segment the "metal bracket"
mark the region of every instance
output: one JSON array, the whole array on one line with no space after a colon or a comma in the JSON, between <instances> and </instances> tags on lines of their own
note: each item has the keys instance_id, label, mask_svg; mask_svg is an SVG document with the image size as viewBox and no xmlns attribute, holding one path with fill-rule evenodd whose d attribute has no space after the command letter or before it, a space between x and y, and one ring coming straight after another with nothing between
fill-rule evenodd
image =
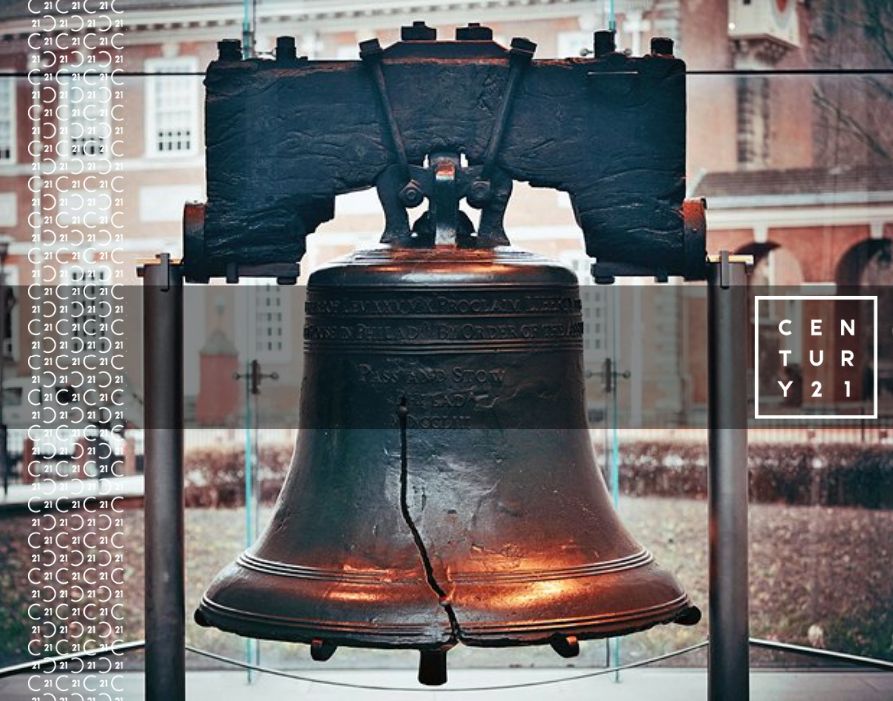
<instances>
[{"instance_id":1,"label":"metal bracket","mask_svg":"<svg viewBox=\"0 0 893 701\"><path fill-rule=\"evenodd\" d=\"M664 283L668 281L668 275L662 271L655 272L652 268L646 268L624 263L602 262L597 262L592 264L591 269L592 276L596 284L603 285L614 284L616 277L653 277L654 281L660 283Z\"/></svg>"},{"instance_id":2,"label":"metal bracket","mask_svg":"<svg viewBox=\"0 0 893 701\"><path fill-rule=\"evenodd\" d=\"M397 162L401 168L406 181L409 180L409 166L404 143L388 94L382 67L383 50L377 38L359 43L360 58L371 74L381 108L384 115L390 137L392 147Z\"/></svg>"},{"instance_id":3,"label":"metal bracket","mask_svg":"<svg viewBox=\"0 0 893 701\"><path fill-rule=\"evenodd\" d=\"M226 267L226 283L237 284L241 278L275 278L277 283L281 285L296 285L300 272L300 266L296 263L247 264L229 263Z\"/></svg>"},{"instance_id":4,"label":"metal bracket","mask_svg":"<svg viewBox=\"0 0 893 701\"><path fill-rule=\"evenodd\" d=\"M274 381L279 380L279 376L278 372L264 373L261 370L261 366L258 360L255 359L250 362L248 373L233 373L233 379L236 380L246 379L248 381L250 394L255 395L260 395L260 388L263 379L270 379Z\"/></svg>"},{"instance_id":5,"label":"metal bracket","mask_svg":"<svg viewBox=\"0 0 893 701\"><path fill-rule=\"evenodd\" d=\"M744 264L747 269L753 268L754 262L754 256L746 254L731 254L726 250L722 250L717 254L708 254L707 261L710 264L719 264L719 284L722 289L728 289L731 285L731 264Z\"/></svg>"},{"instance_id":6,"label":"metal bracket","mask_svg":"<svg viewBox=\"0 0 893 701\"><path fill-rule=\"evenodd\" d=\"M441 156L433 163L434 175L433 197L431 201L431 212L434 224L435 244L456 244L458 236L459 216L459 198L457 192L457 170L461 167L457 156Z\"/></svg>"},{"instance_id":7,"label":"metal bracket","mask_svg":"<svg viewBox=\"0 0 893 701\"><path fill-rule=\"evenodd\" d=\"M683 278L687 280L703 280L707 263L719 258L705 257L703 252L706 244L706 215L707 203L704 198L690 198L683 201L681 212L683 221L682 258ZM658 284L668 282L668 273L655 266L646 267L633 264L599 260L591 266L591 271L596 284L613 284L616 277L652 277ZM729 260L733 262L749 257L732 255Z\"/></svg>"},{"instance_id":8,"label":"metal bracket","mask_svg":"<svg viewBox=\"0 0 893 701\"><path fill-rule=\"evenodd\" d=\"M507 82L494 122L487 148L483 161L482 179L488 179L494 167L508 122L514 97L523 74L532 61L536 46L535 42L522 38L513 38L509 53L510 67Z\"/></svg>"},{"instance_id":9,"label":"metal bracket","mask_svg":"<svg viewBox=\"0 0 893 701\"><path fill-rule=\"evenodd\" d=\"M615 362L609 357L604 359L602 376L604 385L604 390L607 395L614 392L617 387L617 379L629 379L631 376L631 371L628 370L620 371L614 368Z\"/></svg>"},{"instance_id":10,"label":"metal bracket","mask_svg":"<svg viewBox=\"0 0 893 701\"><path fill-rule=\"evenodd\" d=\"M459 154L429 154L430 167L409 163L404 141L388 93L382 65L384 51L377 38L360 43L360 57L370 73L390 140L394 164L381 173L375 184L386 216L386 225L382 243L398 242L410 244L411 234L405 210L419 205L427 197L431 211L414 224L416 237L412 243L423 245L460 241L463 216L458 208L459 200L464 197L472 207L482 210L477 245L495 246L509 243L503 228L503 216L512 188L511 179L498 168L497 159L510 118L512 104L523 74L532 61L537 44L522 38L514 38L508 53L510 66L506 87L501 99L481 165L462 168ZM403 40L432 41L437 36L422 23L415 23L412 27L404 28Z\"/></svg>"},{"instance_id":11,"label":"metal bracket","mask_svg":"<svg viewBox=\"0 0 893 701\"><path fill-rule=\"evenodd\" d=\"M162 279L165 281L162 285L156 287L161 291L166 292L170 290L171 284L171 265L180 265L180 262L172 259L169 253L165 252L156 255L155 259L141 262L137 268L137 276L145 279L146 273L145 267L151 265L160 267Z\"/></svg>"}]
</instances>

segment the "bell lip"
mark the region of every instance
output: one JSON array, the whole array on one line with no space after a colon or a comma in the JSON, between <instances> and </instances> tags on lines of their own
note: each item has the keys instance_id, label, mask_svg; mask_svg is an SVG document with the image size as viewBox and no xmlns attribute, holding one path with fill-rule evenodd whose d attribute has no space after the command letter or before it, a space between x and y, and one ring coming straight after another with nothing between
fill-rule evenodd
<instances>
[{"instance_id":1,"label":"bell lip","mask_svg":"<svg viewBox=\"0 0 893 701\"><path fill-rule=\"evenodd\" d=\"M646 630L659 625L676 623L692 609L700 613L697 607L693 607L687 594L681 593L678 598L660 605L645 608L591 616L581 616L570 620L538 621L526 625L522 623L508 624L462 624L461 642L471 646L488 647L503 647L549 643L554 636L573 636L580 640L589 640L628 635Z\"/></svg>"},{"instance_id":2,"label":"bell lip","mask_svg":"<svg viewBox=\"0 0 893 701\"><path fill-rule=\"evenodd\" d=\"M204 596L193 616L198 624L247 637L309 644L320 639L338 646L365 648L433 650L461 643L470 647L507 647L551 644L556 636L573 636L580 640L591 640L632 634L665 624L695 625L701 618L700 609L692 604L684 592L679 598L665 604L636 611L629 611L561 621L486 625L460 624L459 636L454 635L449 626L426 625L384 626L364 627L358 623L342 622L336 625L325 621L296 621L258 614L219 605Z\"/></svg>"},{"instance_id":3,"label":"bell lip","mask_svg":"<svg viewBox=\"0 0 893 701\"><path fill-rule=\"evenodd\" d=\"M448 618L442 628L436 624L393 626L377 625L373 627L351 622L336 624L326 621L304 621L298 622L261 615L220 605L204 597L194 613L196 622L205 627L215 627L225 632L234 633L243 637L310 644L315 640L321 639L338 646L363 648L436 650L455 645L457 641L450 629Z\"/></svg>"},{"instance_id":4,"label":"bell lip","mask_svg":"<svg viewBox=\"0 0 893 701\"><path fill-rule=\"evenodd\" d=\"M549 602L529 594L531 586L543 579L544 571L535 579L515 573L453 574L448 581L448 603L459 625L455 633L443 601L437 601L421 570L395 577L370 576L369 572L345 572L268 561L248 550L222 571L208 587L195 614L196 622L249 637L307 643L320 638L337 645L359 647L425 649L461 642L469 646L498 647L549 643L556 635L573 636L582 640L626 635L663 624L695 625L701 614L672 575L658 566L649 550L642 548L626 556L600 565L594 572L591 565L557 569L557 582L572 583L564 600ZM329 599L332 587L348 587L362 593L365 604L337 604ZM257 591L269 592L258 599Z\"/></svg>"}]
</instances>

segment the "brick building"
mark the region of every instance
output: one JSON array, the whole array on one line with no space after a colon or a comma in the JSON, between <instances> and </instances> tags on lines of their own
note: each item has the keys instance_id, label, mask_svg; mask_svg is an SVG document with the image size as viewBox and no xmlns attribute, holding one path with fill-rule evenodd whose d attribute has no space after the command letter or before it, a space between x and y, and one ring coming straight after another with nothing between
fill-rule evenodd
<instances>
[{"instance_id":1,"label":"brick building","mask_svg":"<svg viewBox=\"0 0 893 701\"><path fill-rule=\"evenodd\" d=\"M830 283L861 276L875 264L893 228L893 193L882 173L887 144L881 132L893 101L882 99L883 81L872 98L856 78L816 77L795 73L811 67L835 67L851 59L844 45L859 40L851 24L830 25L827 18L850 11L838 0L799 2L792 0L617 0L618 47L636 54L646 53L651 36L670 36L692 73L688 82L689 193L709 197L709 249L727 248L756 254L760 279ZM206 1L118 0L125 31L121 93L115 100L97 95L93 109L120 117L121 193L93 183L87 209L116 212L126 233L111 264L126 281L133 282L136 261L162 250L179 251L182 203L204 197L201 71L216 54L215 41L242 35L242 3ZM592 31L608 26L608 3L579 0L449 0L438 2L352 0L258 1L254 48L261 56L271 51L277 35L295 35L299 52L313 58L356 58L358 41L377 35L385 44L397 39L400 26L421 17L447 37L468 20L486 23L503 44L518 35L535 40L541 57L575 55L590 48ZM608 354L622 358L632 375L620 388L633 424L651 411L669 415L693 410L706 400L696 349L703 338L702 305L679 286L648 304L648 292L625 294L615 307L607 291L587 287L587 363L595 373ZM195 396L202 384L199 352L213 336L216 348L233 342L241 366L255 358L282 378L266 388L265 401L278 411L294 404L301 371L300 338L301 309L292 292L261 283L228 305L226 293L213 286L189 293L187 393ZM63 197L35 208L27 186L32 170L34 123L30 83L23 77L0 78L0 233L13 237L8 280L26 282L34 263L27 256L44 216L69 218ZM513 243L565 260L588 283L582 240L565 195L519 184L509 205L506 228ZM310 238L303 274L363 243L375 243L384 223L374 191L339 197L335 217ZM27 39L34 27L23 2L0 3L0 73L25 74L34 67L34 48ZM45 124L39 131L41 148L52 148L59 161L109 152L110 140L103 129L69 129L65 135ZM27 375L24 321L12 315L15 331L8 358L20 375ZM133 353L127 370L139 395L139 353ZM882 51L862 49L861 67L881 61ZM628 320L612 339L612 313ZM781 76L753 75L766 68L790 72ZM599 379L592 377L589 394L599 400ZM69 126L77 126L79 114L68 114Z\"/></svg>"}]
</instances>

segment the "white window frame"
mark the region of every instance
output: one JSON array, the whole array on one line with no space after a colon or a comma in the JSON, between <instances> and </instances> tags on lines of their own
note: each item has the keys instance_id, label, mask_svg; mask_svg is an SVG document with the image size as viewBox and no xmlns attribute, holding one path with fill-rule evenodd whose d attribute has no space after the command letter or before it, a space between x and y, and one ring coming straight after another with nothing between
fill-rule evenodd
<instances>
[{"instance_id":1,"label":"white window frame","mask_svg":"<svg viewBox=\"0 0 893 701\"><path fill-rule=\"evenodd\" d=\"M2 349L3 356L0 356L8 362L19 362L20 356L19 311L23 303L22 299L18 299L9 314L9 327L5 330L8 337L5 341L5 345ZM3 267L4 281L5 286L17 295L21 295L21 290L17 289L19 282L19 271L17 265L11 265L7 262Z\"/></svg>"},{"instance_id":2,"label":"white window frame","mask_svg":"<svg viewBox=\"0 0 893 701\"><path fill-rule=\"evenodd\" d=\"M286 365L293 361L293 347L292 300L295 287L278 285L275 281L262 278L243 278L238 283L248 289L237 290L236 309L236 346L242 359L247 362L257 360L263 365ZM258 346L263 342L258 333L258 326L264 323L257 318L259 313L281 313L281 319L275 322L265 322L279 324L281 333L275 337L281 340L281 348L269 350ZM274 311L266 312L258 305L266 288L279 290L280 306Z\"/></svg>"},{"instance_id":3,"label":"white window frame","mask_svg":"<svg viewBox=\"0 0 893 701\"><path fill-rule=\"evenodd\" d=\"M84 352L102 355L104 351L102 342L110 340L111 326L114 319L111 315L102 313L102 303L108 301L108 291L111 287L111 271L108 267L85 268L77 267L72 272L67 284L72 288L80 288L81 292L76 294L69 291L69 299L82 303L83 307L77 307L81 313L79 317L72 312L69 339L79 338L85 343L92 341L96 347L85 349ZM84 290L89 287L105 289L106 293L95 292L91 299L86 296ZM95 330L87 328L87 323L92 321L96 326Z\"/></svg>"},{"instance_id":4,"label":"white window frame","mask_svg":"<svg viewBox=\"0 0 893 701\"><path fill-rule=\"evenodd\" d=\"M99 188L91 190L71 190L59 194L56 201L55 214L55 221L56 225L78 229L84 227L91 229L109 225L116 202L121 196L116 194L109 190Z\"/></svg>"},{"instance_id":5,"label":"white window frame","mask_svg":"<svg viewBox=\"0 0 893 701\"><path fill-rule=\"evenodd\" d=\"M190 148L186 150L166 151L158 149L157 122L156 86L165 79L163 74L170 73L197 72L198 68L198 59L193 56L180 56L171 58L153 58L145 60L144 71L153 75L147 76L145 83L145 153L148 158L171 158L195 156L198 152L200 133L200 126L198 78L180 77L185 81L189 81L190 89L190 123L189 127L191 131Z\"/></svg>"},{"instance_id":6,"label":"white window frame","mask_svg":"<svg viewBox=\"0 0 893 701\"><path fill-rule=\"evenodd\" d=\"M0 79L11 86L10 91L10 97L7 114L10 126L10 154L7 158L0 155L0 164L13 164L17 162L17 118L16 120L17 79L8 76L13 72L7 68L0 71Z\"/></svg>"},{"instance_id":7,"label":"white window frame","mask_svg":"<svg viewBox=\"0 0 893 701\"><path fill-rule=\"evenodd\" d=\"M82 75L77 79L71 76L76 71L61 71L59 81L59 104L66 116L65 124L57 117L57 126L59 142L60 160L64 161L79 160L91 161L102 160L111 160L112 137L111 114L113 105L112 98L111 65L97 65L90 66L87 78L92 84L86 84ZM95 95L100 96L106 94L108 99L104 103L105 113L99 118L93 117L97 124L105 128L100 132L104 153L85 154L74 154L70 151L72 147L71 114L72 107L71 98L71 87L79 81L83 84L79 86L84 90L95 91ZM105 74L105 78L100 78L97 74ZM97 104L103 98L97 97Z\"/></svg>"},{"instance_id":8,"label":"white window frame","mask_svg":"<svg viewBox=\"0 0 893 701\"><path fill-rule=\"evenodd\" d=\"M608 287L596 285L591 273L592 260L583 253L568 251L561 256L561 261L577 275L581 301L581 310L583 321L583 331L582 340L585 352L583 356L588 367L592 367L610 356L608 340L610 329L608 323L609 310L607 293Z\"/></svg>"},{"instance_id":9,"label":"white window frame","mask_svg":"<svg viewBox=\"0 0 893 701\"><path fill-rule=\"evenodd\" d=\"M275 281L267 281L263 280L253 289L254 305L254 326L252 333L254 344L254 357L260 361L273 364L286 363L291 360L291 327L289 295L293 288L278 285ZM260 335L261 327L275 328L280 334L275 337L271 337L271 343L277 343L279 348L269 349L259 347L266 342ZM278 306L268 307L261 307L261 301L268 296L278 302ZM275 315L279 317L276 321L271 320L261 321L264 314Z\"/></svg>"}]
</instances>

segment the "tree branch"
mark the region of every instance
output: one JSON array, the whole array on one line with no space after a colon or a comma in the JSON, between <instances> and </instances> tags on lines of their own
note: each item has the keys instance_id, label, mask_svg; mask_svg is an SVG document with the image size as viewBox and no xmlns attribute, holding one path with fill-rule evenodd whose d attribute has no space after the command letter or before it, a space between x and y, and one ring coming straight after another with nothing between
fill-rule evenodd
<instances>
[{"instance_id":1,"label":"tree branch","mask_svg":"<svg viewBox=\"0 0 893 701\"><path fill-rule=\"evenodd\" d=\"M877 139L851 115L845 113L841 107L824 95L820 88L814 87L813 92L814 99L819 106L832 112L839 125L846 127L847 131L868 146L873 153L887 160L891 160L891 155Z\"/></svg>"}]
</instances>

